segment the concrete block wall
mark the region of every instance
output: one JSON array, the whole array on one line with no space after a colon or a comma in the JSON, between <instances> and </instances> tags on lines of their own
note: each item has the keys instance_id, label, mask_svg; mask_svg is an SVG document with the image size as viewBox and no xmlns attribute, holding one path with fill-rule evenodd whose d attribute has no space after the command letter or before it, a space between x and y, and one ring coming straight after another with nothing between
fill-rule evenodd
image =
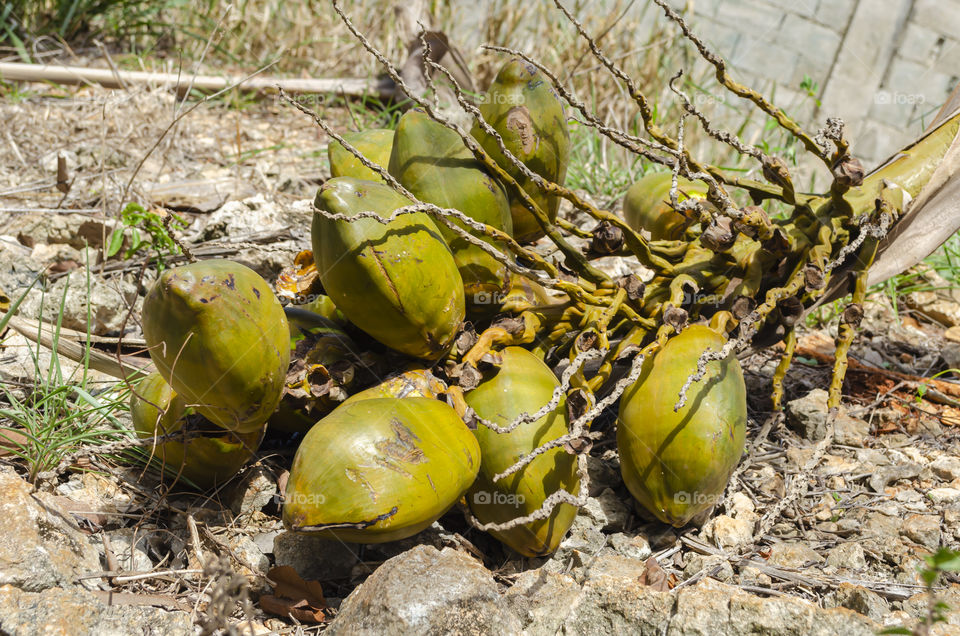
<instances>
[{"instance_id":1,"label":"concrete block wall","mask_svg":"<svg viewBox=\"0 0 960 636\"><path fill-rule=\"evenodd\" d=\"M828 116L842 117L855 144L854 151L869 168L918 136L960 79L960 0L695 0L687 2L676 1L677 8L692 9L694 29L728 60L737 78L767 95L776 84L779 103L812 131L820 127ZM816 100L803 100L799 89L806 75L817 85Z\"/></svg>"}]
</instances>

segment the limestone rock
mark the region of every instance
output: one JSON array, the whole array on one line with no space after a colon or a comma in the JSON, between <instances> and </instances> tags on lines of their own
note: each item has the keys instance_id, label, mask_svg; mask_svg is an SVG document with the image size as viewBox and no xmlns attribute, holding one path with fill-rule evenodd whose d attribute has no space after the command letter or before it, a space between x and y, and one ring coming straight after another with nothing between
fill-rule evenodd
<instances>
[{"instance_id":1,"label":"limestone rock","mask_svg":"<svg viewBox=\"0 0 960 636\"><path fill-rule=\"evenodd\" d=\"M345 599L337 616L327 629L329 635L348 634L467 633L474 634L519 632L521 622L499 604L498 588L491 573L472 557L451 548L441 550L428 546L418 546L382 564L359 588Z\"/></svg>"},{"instance_id":2,"label":"limestone rock","mask_svg":"<svg viewBox=\"0 0 960 636\"><path fill-rule=\"evenodd\" d=\"M901 534L913 542L926 547L932 550L936 550L940 546L941 540L941 519L939 515L910 514L905 520L901 529Z\"/></svg>"},{"instance_id":3,"label":"limestone rock","mask_svg":"<svg viewBox=\"0 0 960 636\"><path fill-rule=\"evenodd\" d=\"M828 552L826 560L826 564L837 568L844 568L854 570L858 570L866 567L865 553L860 543L855 541L837 545Z\"/></svg>"},{"instance_id":4,"label":"limestone rock","mask_svg":"<svg viewBox=\"0 0 960 636\"><path fill-rule=\"evenodd\" d=\"M96 551L76 525L68 512L58 509L54 501L46 502L31 493L31 487L15 473L0 471L0 584L7 584L33 592L57 586L69 586L77 584L79 575L100 571L101 565Z\"/></svg>"},{"instance_id":5,"label":"limestone rock","mask_svg":"<svg viewBox=\"0 0 960 636\"><path fill-rule=\"evenodd\" d=\"M771 551L768 561L774 565L790 568L800 568L811 562L818 563L823 561L823 558L806 543L781 542L773 545Z\"/></svg>"},{"instance_id":6,"label":"limestone rock","mask_svg":"<svg viewBox=\"0 0 960 636\"><path fill-rule=\"evenodd\" d=\"M358 546L346 544L338 541L301 533L283 532L274 538L273 551L276 566L292 566L300 576L306 580L324 581L349 578L353 568L360 560L357 554Z\"/></svg>"},{"instance_id":7,"label":"limestone rock","mask_svg":"<svg viewBox=\"0 0 960 636\"><path fill-rule=\"evenodd\" d=\"M168 610L142 605L107 605L95 594L86 590L53 588L38 593L24 591L10 585L3 585L0 589L0 634L43 634L47 636L125 636L133 633L154 636L179 636L193 633L189 612Z\"/></svg>"}]
</instances>

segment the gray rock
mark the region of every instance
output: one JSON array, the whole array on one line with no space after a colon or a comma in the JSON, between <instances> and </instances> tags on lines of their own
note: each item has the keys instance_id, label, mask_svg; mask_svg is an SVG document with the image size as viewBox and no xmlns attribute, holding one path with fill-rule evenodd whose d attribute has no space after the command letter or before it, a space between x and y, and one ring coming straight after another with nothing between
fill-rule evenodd
<instances>
[{"instance_id":1,"label":"gray rock","mask_svg":"<svg viewBox=\"0 0 960 636\"><path fill-rule=\"evenodd\" d=\"M666 631L674 604L674 597L668 592L657 591L645 586L639 585L632 573L618 569L613 571L593 570L584 584L579 598L573 605L572 610L564 624L563 634L578 635L639 634L659 635Z\"/></svg>"},{"instance_id":2,"label":"gray rock","mask_svg":"<svg viewBox=\"0 0 960 636\"><path fill-rule=\"evenodd\" d=\"M606 544L607 538L595 526L593 520L584 514L579 514L575 519L567 535L561 542L557 550L544 567L550 570L555 571L567 571L570 559L574 559L574 566L579 568L599 553Z\"/></svg>"},{"instance_id":3,"label":"gray rock","mask_svg":"<svg viewBox=\"0 0 960 636\"><path fill-rule=\"evenodd\" d=\"M866 567L865 551L859 542L854 541L841 544L829 550L826 560L826 564L838 568L844 568L854 570L858 570Z\"/></svg>"},{"instance_id":4,"label":"gray rock","mask_svg":"<svg viewBox=\"0 0 960 636\"><path fill-rule=\"evenodd\" d=\"M722 549L749 544L753 539L753 533L755 525L755 520L748 517L733 518L726 515L720 515L708 521L701 531L704 539Z\"/></svg>"},{"instance_id":5,"label":"gray rock","mask_svg":"<svg viewBox=\"0 0 960 636\"><path fill-rule=\"evenodd\" d=\"M107 605L95 594L86 590L53 588L37 593L24 591L10 585L3 585L0 589L0 631L4 634L54 634L76 636L125 636L133 633L146 635L171 636L192 634L193 630L189 612L173 611L142 605Z\"/></svg>"},{"instance_id":6,"label":"gray rock","mask_svg":"<svg viewBox=\"0 0 960 636\"><path fill-rule=\"evenodd\" d=\"M137 288L135 284L120 277L113 277L105 281L93 272L87 278L87 272L83 267L53 282L45 294L35 290L29 294L20 306L19 313L28 318L41 319L55 323L57 316L62 313L62 327L86 332L89 313L90 332L97 335L118 333L123 326L128 330L134 328L135 320L125 320L129 306L138 307L142 300L137 295Z\"/></svg>"},{"instance_id":7,"label":"gray rock","mask_svg":"<svg viewBox=\"0 0 960 636\"><path fill-rule=\"evenodd\" d=\"M931 462L930 467L936 476L945 481L950 482L960 478L960 457L948 455L944 455Z\"/></svg>"},{"instance_id":8,"label":"gray rock","mask_svg":"<svg viewBox=\"0 0 960 636\"><path fill-rule=\"evenodd\" d=\"M428 546L419 546L387 561L345 599L337 616L328 628L327 634L417 634L432 633L509 634L520 632L520 620L499 603L498 587L491 573L472 557L451 548L441 550Z\"/></svg>"},{"instance_id":9,"label":"gray rock","mask_svg":"<svg viewBox=\"0 0 960 636\"><path fill-rule=\"evenodd\" d=\"M790 428L803 438L812 441L822 440L826 434L827 401L828 393L821 389L814 389L804 397L793 400L786 404L787 422Z\"/></svg>"},{"instance_id":10,"label":"gray rock","mask_svg":"<svg viewBox=\"0 0 960 636\"><path fill-rule=\"evenodd\" d=\"M653 553L646 538L641 535L630 535L623 533L616 533L608 536L608 545L616 552L624 556L636 559L645 560Z\"/></svg>"},{"instance_id":11,"label":"gray rock","mask_svg":"<svg viewBox=\"0 0 960 636\"><path fill-rule=\"evenodd\" d=\"M573 578L566 574L549 572L541 568L537 570L529 570L520 574L514 583L504 594L501 602L519 621L524 634L531 635L553 635L558 633L580 593L580 587Z\"/></svg>"},{"instance_id":12,"label":"gray rock","mask_svg":"<svg viewBox=\"0 0 960 636\"><path fill-rule=\"evenodd\" d=\"M273 549L276 566L292 566L303 579L323 581L349 578L353 568L360 560L357 554L358 546L341 542L334 539L327 539L307 534L288 532L282 532L274 538Z\"/></svg>"},{"instance_id":13,"label":"gray rock","mask_svg":"<svg viewBox=\"0 0 960 636\"><path fill-rule=\"evenodd\" d=\"M606 487L598 496L589 498L586 505L581 510L581 514L585 514L592 519L600 530L621 531L625 528L632 511L612 489Z\"/></svg>"},{"instance_id":14,"label":"gray rock","mask_svg":"<svg viewBox=\"0 0 960 636\"><path fill-rule=\"evenodd\" d=\"M0 287L14 302L35 281L40 272L44 271L44 265L31 259L31 249L24 247L9 237L0 237Z\"/></svg>"},{"instance_id":15,"label":"gray rock","mask_svg":"<svg viewBox=\"0 0 960 636\"><path fill-rule=\"evenodd\" d=\"M777 543L772 546L768 560L771 564L783 567L792 568L799 568L811 563L818 563L823 561L823 558L806 543L781 542Z\"/></svg>"},{"instance_id":16,"label":"gray rock","mask_svg":"<svg viewBox=\"0 0 960 636\"><path fill-rule=\"evenodd\" d=\"M772 582L771 577L756 567L751 565L741 567L739 574L740 583L743 585L751 585L757 587L769 587Z\"/></svg>"},{"instance_id":17,"label":"gray rock","mask_svg":"<svg viewBox=\"0 0 960 636\"><path fill-rule=\"evenodd\" d=\"M841 583L840 588L826 597L825 604L829 607L843 607L855 611L876 621L881 621L891 612L887 601L874 592L860 586L845 583Z\"/></svg>"},{"instance_id":18,"label":"gray rock","mask_svg":"<svg viewBox=\"0 0 960 636\"><path fill-rule=\"evenodd\" d=\"M946 487L942 488L937 488L927 491L926 495L932 502L938 505L947 504L953 504L960 503L960 489Z\"/></svg>"},{"instance_id":19,"label":"gray rock","mask_svg":"<svg viewBox=\"0 0 960 636\"><path fill-rule=\"evenodd\" d=\"M259 465L255 465L247 468L241 476L230 488L226 496L226 503L236 515L248 515L261 510L272 502L277 495L278 491L277 481L272 472Z\"/></svg>"},{"instance_id":20,"label":"gray rock","mask_svg":"<svg viewBox=\"0 0 960 636\"><path fill-rule=\"evenodd\" d=\"M941 519L939 515L910 514L904 521L900 530L902 535L914 542L935 551L940 546L941 540Z\"/></svg>"},{"instance_id":21,"label":"gray rock","mask_svg":"<svg viewBox=\"0 0 960 636\"><path fill-rule=\"evenodd\" d=\"M783 597L763 597L746 593L733 587L707 580L679 591L674 617L670 622L669 634L680 636L742 636L746 634L775 634L779 636L834 636L839 633L848 636L873 636L879 629L874 622L853 612L843 609L821 609L803 600Z\"/></svg>"},{"instance_id":22,"label":"gray rock","mask_svg":"<svg viewBox=\"0 0 960 636\"><path fill-rule=\"evenodd\" d=\"M842 445L858 447L863 446L865 440L869 439L870 427L869 423L861 419L852 417L840 411L837 416L835 423L835 435L834 439L835 443Z\"/></svg>"},{"instance_id":23,"label":"gray rock","mask_svg":"<svg viewBox=\"0 0 960 636\"><path fill-rule=\"evenodd\" d=\"M148 551L149 547L150 531L133 528L122 528L104 533L109 541L112 552L120 568L128 572L138 572L149 571L154 566ZM106 565L104 541L98 536L92 536L91 540Z\"/></svg>"},{"instance_id":24,"label":"gray rock","mask_svg":"<svg viewBox=\"0 0 960 636\"><path fill-rule=\"evenodd\" d=\"M819 441L825 437L827 428L827 392L821 389L814 389L805 396L788 402L786 408L788 426L803 438L813 441ZM835 441L839 444L860 447L869 435L869 424L865 421L849 416L841 409L838 413L834 423Z\"/></svg>"},{"instance_id":25,"label":"gray rock","mask_svg":"<svg viewBox=\"0 0 960 636\"><path fill-rule=\"evenodd\" d=\"M622 579L635 581L646 572L646 561L627 557L615 554L605 553L592 560L584 572L584 580L588 581L595 576L617 577Z\"/></svg>"},{"instance_id":26,"label":"gray rock","mask_svg":"<svg viewBox=\"0 0 960 636\"><path fill-rule=\"evenodd\" d=\"M686 559L683 571L684 578L688 578L701 573L701 577L708 577L722 582L726 582L733 578L734 572L729 560L719 555L701 555L697 553L689 553Z\"/></svg>"},{"instance_id":27,"label":"gray rock","mask_svg":"<svg viewBox=\"0 0 960 636\"><path fill-rule=\"evenodd\" d=\"M78 576L101 571L101 563L96 550L76 525L68 512L61 510L52 499L47 502L32 494L30 486L11 471L2 471L0 475L0 584L9 584L27 591L38 591L58 586L69 586L77 584Z\"/></svg>"},{"instance_id":28,"label":"gray rock","mask_svg":"<svg viewBox=\"0 0 960 636\"><path fill-rule=\"evenodd\" d=\"M244 566L244 570L250 570L249 574L258 575L266 575L270 568L270 563L269 559L251 537L243 534L230 537L229 544L233 552L242 562Z\"/></svg>"}]
</instances>

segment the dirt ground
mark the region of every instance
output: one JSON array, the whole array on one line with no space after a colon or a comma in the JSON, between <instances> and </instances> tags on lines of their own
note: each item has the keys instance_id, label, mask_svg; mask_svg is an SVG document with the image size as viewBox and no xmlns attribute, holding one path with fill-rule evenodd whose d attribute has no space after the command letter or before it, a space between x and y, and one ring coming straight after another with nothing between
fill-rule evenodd
<instances>
[{"instance_id":1,"label":"dirt ground","mask_svg":"<svg viewBox=\"0 0 960 636\"><path fill-rule=\"evenodd\" d=\"M951 291L918 296L895 312L885 295L872 298L844 388L844 411L832 436L824 430L818 395L829 383L833 347L830 327L805 331L785 387L786 418L771 418L770 379L779 356L777 347L743 356L750 398L749 454L731 482L726 499L703 529L676 530L651 522L635 509L619 477L611 433L592 450L598 499L608 488L621 503L618 519L590 517L579 530L644 539L674 587L713 577L756 593L804 598L824 607L843 605L885 624L908 622L925 610L917 567L940 546L960 548L960 390L956 374L946 373L936 382L923 379L960 364L960 303ZM120 336L133 354L140 339L137 303L152 276L140 267L144 254L102 261L99 255L124 203L135 199L180 214L189 224L180 235L199 254L240 255L269 278L309 244L309 208L303 204L328 175L325 135L304 115L270 97L245 101L238 109L218 101L202 105L172 124L187 109L165 90L32 88L25 98L0 102L0 292L15 300L41 271L49 287L90 263L91 276L127 298L131 319L98 318L103 352L112 353ZM85 533L136 531L146 538L139 567L160 570L180 567L207 572L201 577L167 575L113 584L118 591L158 596L173 604L185 604L212 623L238 621L243 605L217 605L203 583L238 571L254 593L269 589L265 571L282 560L270 544L281 531L276 500L246 502L251 483L276 484L288 467L297 440L277 434L269 436L255 465L242 476L241 485L206 496L176 490L161 497L151 477L107 458L91 459L97 478L69 469L41 484L41 488L93 507L76 514ZM446 540L476 554L505 586L532 567L577 569L572 547L547 560L519 560L486 535L469 528L455 509L440 520ZM320 583L332 608L384 560L413 544L358 550L353 561ZM269 618L256 603L246 607L253 622L264 629L294 629L293 622ZM8 329L0 354L9 382L16 347L30 346ZM342 130L358 124L348 110L337 107L324 112ZM125 503L107 511L105 491ZM940 584L960 584L956 574L947 574ZM190 539L201 526L201 550ZM35 307L29 318L47 315ZM0 459L20 470L16 459Z\"/></svg>"}]
</instances>

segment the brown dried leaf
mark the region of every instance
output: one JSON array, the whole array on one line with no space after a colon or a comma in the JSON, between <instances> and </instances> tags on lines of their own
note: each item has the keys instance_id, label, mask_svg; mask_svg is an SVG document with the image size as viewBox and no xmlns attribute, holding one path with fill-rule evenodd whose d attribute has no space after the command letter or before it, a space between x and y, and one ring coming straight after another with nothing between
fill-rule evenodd
<instances>
[{"instance_id":1,"label":"brown dried leaf","mask_svg":"<svg viewBox=\"0 0 960 636\"><path fill-rule=\"evenodd\" d=\"M30 442L30 438L24 434L12 429L6 428L0 429L0 457L6 456L12 454L13 449L17 449L22 448Z\"/></svg>"},{"instance_id":2,"label":"brown dried leaf","mask_svg":"<svg viewBox=\"0 0 960 636\"><path fill-rule=\"evenodd\" d=\"M305 250L298 253L292 266L283 269L279 276L275 285L277 293L280 297L287 298L294 301L301 302L313 293L319 293L320 282L319 275L314 262L312 251Z\"/></svg>"},{"instance_id":3,"label":"brown dried leaf","mask_svg":"<svg viewBox=\"0 0 960 636\"><path fill-rule=\"evenodd\" d=\"M642 585L650 587L655 590L660 591L669 591L672 587L669 576L659 565L658 561L653 557L647 558L645 571L638 577L638 582Z\"/></svg>"},{"instance_id":4,"label":"brown dried leaf","mask_svg":"<svg viewBox=\"0 0 960 636\"><path fill-rule=\"evenodd\" d=\"M278 566L268 572L267 577L275 586L274 595L265 595L260 597L260 607L266 612L281 616L292 616L300 622L321 623L325 622L329 619L325 612L327 606L320 583L314 580L308 581L301 578L291 566Z\"/></svg>"}]
</instances>

